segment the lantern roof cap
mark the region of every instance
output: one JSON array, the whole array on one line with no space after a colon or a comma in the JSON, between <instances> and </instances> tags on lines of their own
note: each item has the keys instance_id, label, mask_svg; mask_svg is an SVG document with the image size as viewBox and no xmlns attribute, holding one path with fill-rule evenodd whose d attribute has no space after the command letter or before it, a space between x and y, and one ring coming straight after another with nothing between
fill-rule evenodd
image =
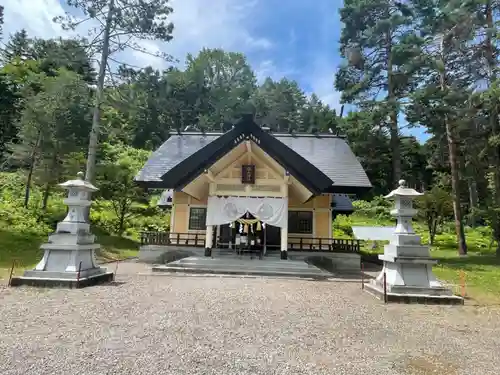
<instances>
[{"instance_id":1,"label":"lantern roof cap","mask_svg":"<svg viewBox=\"0 0 500 375\"><path fill-rule=\"evenodd\" d=\"M83 172L78 172L77 174L77 178L73 180L69 180L58 185L62 187L69 190L71 188L77 188L77 190L90 192L94 192L98 190L99 189L89 182L84 180L84 176Z\"/></svg>"},{"instance_id":2,"label":"lantern roof cap","mask_svg":"<svg viewBox=\"0 0 500 375\"><path fill-rule=\"evenodd\" d=\"M398 181L399 185L398 188L392 191L387 195L383 198L391 199L389 198L400 197L415 197L424 195L425 194L419 192L412 188L408 188L406 185L406 181L402 179Z\"/></svg>"}]
</instances>

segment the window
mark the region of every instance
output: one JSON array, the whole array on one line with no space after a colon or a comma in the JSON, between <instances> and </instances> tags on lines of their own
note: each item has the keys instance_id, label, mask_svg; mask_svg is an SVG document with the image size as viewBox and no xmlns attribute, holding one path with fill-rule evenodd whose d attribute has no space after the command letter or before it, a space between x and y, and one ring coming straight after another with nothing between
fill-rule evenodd
<instances>
[{"instance_id":1,"label":"window","mask_svg":"<svg viewBox=\"0 0 500 375\"><path fill-rule=\"evenodd\" d=\"M289 233L300 234L313 234L313 211L289 211L288 216L288 229Z\"/></svg>"},{"instance_id":2,"label":"window","mask_svg":"<svg viewBox=\"0 0 500 375\"><path fill-rule=\"evenodd\" d=\"M189 220L189 230L205 230L206 228L206 208L202 207L192 207L191 209L190 207Z\"/></svg>"}]
</instances>

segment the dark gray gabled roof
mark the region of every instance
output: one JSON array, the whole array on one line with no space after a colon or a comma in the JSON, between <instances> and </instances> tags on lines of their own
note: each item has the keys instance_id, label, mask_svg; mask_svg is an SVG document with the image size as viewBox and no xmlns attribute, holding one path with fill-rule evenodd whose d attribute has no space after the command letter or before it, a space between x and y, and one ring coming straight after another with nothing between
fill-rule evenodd
<instances>
[{"instance_id":1,"label":"dark gray gabled roof","mask_svg":"<svg viewBox=\"0 0 500 375\"><path fill-rule=\"evenodd\" d=\"M315 135L307 134L271 134L277 139L308 161L334 182L332 192L355 192L356 188L370 188L371 184L362 166L348 145L344 138L328 134ZM151 156L143 168L137 175L135 181L145 183L157 183L162 182L162 176L171 169L219 137L224 133L210 133L204 134L197 132L188 132L183 134L172 133L169 139L157 150Z\"/></svg>"},{"instance_id":2,"label":"dark gray gabled roof","mask_svg":"<svg viewBox=\"0 0 500 375\"><path fill-rule=\"evenodd\" d=\"M352 151L344 138L331 135L322 135L316 136L307 134L305 135L294 136L286 134L275 135L280 141L302 156L324 173L334 182L334 186L345 187L356 187L367 188L372 186L364 170L359 161Z\"/></svg>"},{"instance_id":3,"label":"dark gray gabled roof","mask_svg":"<svg viewBox=\"0 0 500 375\"><path fill-rule=\"evenodd\" d=\"M208 134L204 135L198 132L194 133L190 132L179 135L176 133L172 133L169 139L162 144L157 150L153 152L144 166L135 178L135 181L142 182L162 182L161 178L164 174L196 152L219 137L221 133Z\"/></svg>"},{"instance_id":4,"label":"dark gray gabled roof","mask_svg":"<svg viewBox=\"0 0 500 375\"><path fill-rule=\"evenodd\" d=\"M354 207L352 202L350 198L347 194L333 194L333 210L337 212L352 212L354 211Z\"/></svg>"}]
</instances>

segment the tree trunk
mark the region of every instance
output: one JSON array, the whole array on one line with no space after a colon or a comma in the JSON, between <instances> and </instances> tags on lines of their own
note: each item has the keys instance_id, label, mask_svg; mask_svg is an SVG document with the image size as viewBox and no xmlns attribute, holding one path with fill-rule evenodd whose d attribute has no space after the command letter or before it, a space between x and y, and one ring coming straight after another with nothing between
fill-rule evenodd
<instances>
[{"instance_id":1,"label":"tree trunk","mask_svg":"<svg viewBox=\"0 0 500 375\"><path fill-rule=\"evenodd\" d=\"M426 218L427 225L429 236L428 244L431 245L432 245L432 234L433 222L433 218L432 216L428 214Z\"/></svg>"},{"instance_id":2,"label":"tree trunk","mask_svg":"<svg viewBox=\"0 0 500 375\"><path fill-rule=\"evenodd\" d=\"M471 211L469 224L474 228L477 226L477 219L476 214L478 206L478 199L477 184L473 177L468 177L467 179L469 194L470 211Z\"/></svg>"},{"instance_id":3,"label":"tree trunk","mask_svg":"<svg viewBox=\"0 0 500 375\"><path fill-rule=\"evenodd\" d=\"M107 63L109 54L109 43L110 33L114 12L114 0L109 0L109 7L103 35L103 43L98 78L97 87L95 95L95 100L93 113L92 126L89 138L88 154L87 156L85 180L90 182L94 181L95 177L96 161L100 128L100 110L102 102ZM90 206L84 209L84 216L87 222L89 221L90 211ZM91 200L91 194L89 191L87 199Z\"/></svg>"},{"instance_id":4,"label":"tree trunk","mask_svg":"<svg viewBox=\"0 0 500 375\"><path fill-rule=\"evenodd\" d=\"M431 246L434 245L434 242L437 230L437 226L439 221L439 216L437 215L436 214L433 218L432 223L432 227L431 229L429 243Z\"/></svg>"},{"instance_id":5,"label":"tree trunk","mask_svg":"<svg viewBox=\"0 0 500 375\"><path fill-rule=\"evenodd\" d=\"M495 48L492 41L493 34L487 30L485 44L485 54L488 66L488 84L490 88L492 83L496 81L496 75L495 70L497 66L497 59L495 55ZM493 166L493 182L494 186L493 199L496 209L500 209L500 146L494 146L494 151L491 158ZM498 133L498 112L496 104L491 104L489 117L490 121L491 134L494 138ZM500 219L499 214L495 211L493 215L492 225L494 226L493 230L493 234L498 245L497 246L496 255L500 257ZM493 7L492 0L489 0L486 5L485 10L486 22L488 30L496 30L496 27L493 16Z\"/></svg>"},{"instance_id":6,"label":"tree trunk","mask_svg":"<svg viewBox=\"0 0 500 375\"><path fill-rule=\"evenodd\" d=\"M103 35L103 43L98 78L98 82L95 97L92 125L89 141L87 161L86 166L86 172L85 179L92 183L95 177L96 157L98 145L98 139L100 128L100 108L102 103L104 84L106 72L107 62L109 54L109 44L110 32L114 11L114 0L109 0L109 7Z\"/></svg>"},{"instance_id":7,"label":"tree trunk","mask_svg":"<svg viewBox=\"0 0 500 375\"><path fill-rule=\"evenodd\" d=\"M387 69L388 91L388 95L387 97L390 108L389 121L390 119L390 144L392 156L392 179L394 187L398 186L398 182L401 178L402 173L401 168L400 141L398 123L398 116L394 91L392 53L392 43L391 30L388 30L386 36Z\"/></svg>"},{"instance_id":8,"label":"tree trunk","mask_svg":"<svg viewBox=\"0 0 500 375\"><path fill-rule=\"evenodd\" d=\"M118 232L119 236L123 236L122 235L124 231L124 229L125 213L123 210L120 215L119 220Z\"/></svg>"},{"instance_id":9,"label":"tree trunk","mask_svg":"<svg viewBox=\"0 0 500 375\"><path fill-rule=\"evenodd\" d=\"M42 211L46 212L48 205L48 200L50 196L51 185L50 182L47 182L44 190L42 204Z\"/></svg>"},{"instance_id":10,"label":"tree trunk","mask_svg":"<svg viewBox=\"0 0 500 375\"><path fill-rule=\"evenodd\" d=\"M24 207L27 208L29 203L31 184L36 158L36 153L38 149L41 138L42 133L40 129L39 130L37 140L32 151L30 159L30 163L29 170L27 178L25 190Z\"/></svg>"},{"instance_id":11,"label":"tree trunk","mask_svg":"<svg viewBox=\"0 0 500 375\"><path fill-rule=\"evenodd\" d=\"M119 212L117 209L117 213L119 217L118 233L121 237L125 229L124 227L125 225L125 219L130 207L128 199L123 199L123 201L119 203Z\"/></svg>"},{"instance_id":12,"label":"tree trunk","mask_svg":"<svg viewBox=\"0 0 500 375\"><path fill-rule=\"evenodd\" d=\"M460 255L467 255L467 246L465 238L465 234L463 224L462 211L460 201L460 179L459 179L457 147L453 130L449 120L446 118L445 123L449 152L449 159L451 171L451 180L453 200L453 207L455 219L455 225L458 244L458 251Z\"/></svg>"},{"instance_id":13,"label":"tree trunk","mask_svg":"<svg viewBox=\"0 0 500 375\"><path fill-rule=\"evenodd\" d=\"M59 173L59 169L57 168L58 158L58 147L56 147L54 151L54 156L53 154L52 162L49 167L52 172L52 175L51 175L53 179L49 178L47 182L46 181L45 189L43 194L42 207L42 211L46 212L48 205L48 200L50 196L51 188L51 182L55 180L56 182L59 177L58 174Z\"/></svg>"},{"instance_id":14,"label":"tree trunk","mask_svg":"<svg viewBox=\"0 0 500 375\"><path fill-rule=\"evenodd\" d=\"M460 201L460 187L459 168L457 143L455 139L455 131L449 120L449 119L446 113L444 121L449 152L449 159L451 174L451 179L455 224L458 246L458 251L459 255L467 255L467 247L463 223L462 212ZM447 87L446 78L446 68L444 68L439 74L440 80L441 90L445 91ZM441 57L444 67L445 67L445 57L444 34L441 40Z\"/></svg>"}]
</instances>

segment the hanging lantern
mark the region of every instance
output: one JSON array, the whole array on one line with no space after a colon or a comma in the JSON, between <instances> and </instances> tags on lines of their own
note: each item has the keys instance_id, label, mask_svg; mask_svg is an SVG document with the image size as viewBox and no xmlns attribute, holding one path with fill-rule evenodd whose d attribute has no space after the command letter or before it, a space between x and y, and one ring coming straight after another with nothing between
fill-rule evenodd
<instances>
[{"instance_id":1,"label":"hanging lantern","mask_svg":"<svg viewBox=\"0 0 500 375\"><path fill-rule=\"evenodd\" d=\"M261 231L262 230L262 226L260 221L257 222L257 226L256 230L258 231Z\"/></svg>"}]
</instances>

